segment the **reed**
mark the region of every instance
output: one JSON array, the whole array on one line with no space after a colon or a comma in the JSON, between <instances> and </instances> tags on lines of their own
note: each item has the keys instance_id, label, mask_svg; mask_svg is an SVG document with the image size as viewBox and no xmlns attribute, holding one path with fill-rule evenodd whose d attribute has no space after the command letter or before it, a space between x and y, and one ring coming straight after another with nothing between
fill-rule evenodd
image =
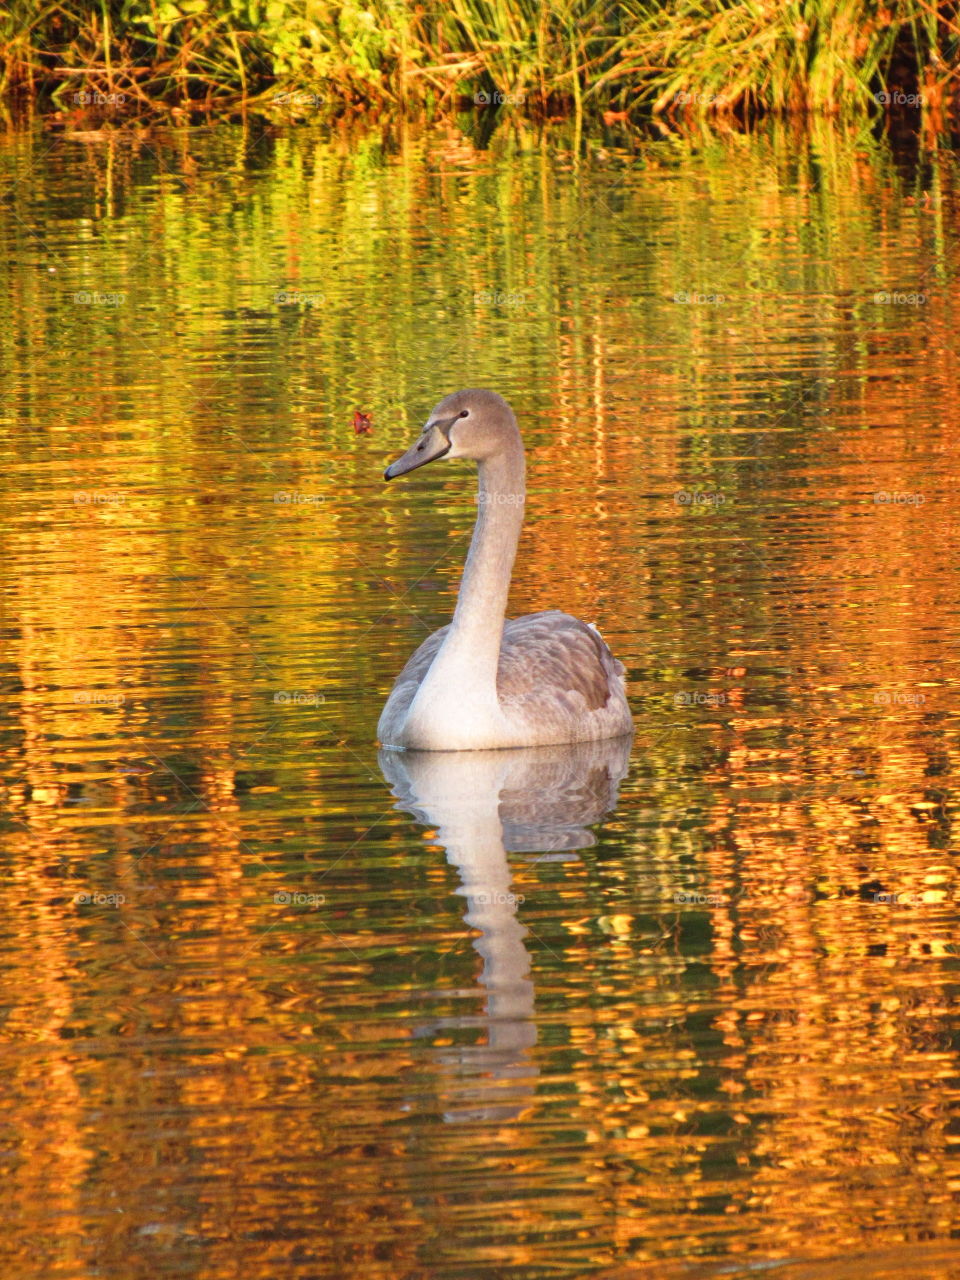
<instances>
[{"instance_id":1,"label":"reed","mask_svg":"<svg viewBox=\"0 0 960 1280\"><path fill-rule=\"evenodd\" d=\"M852 115L900 103L936 111L956 102L960 88L960 20L957 4L919 0L771 0L625 0L621 4L594 0L386 0L194 0L12 0L0 10L0 96L25 96L53 105L125 106L128 111L274 109L299 115L383 109L448 116L474 102L511 105L535 114L610 113L617 117L813 112Z\"/></svg>"},{"instance_id":2,"label":"reed","mask_svg":"<svg viewBox=\"0 0 960 1280\"><path fill-rule=\"evenodd\" d=\"M901 105L938 109L957 92L960 43L955 4L934 5L925 0L893 0L887 5L869 0L677 0L671 4L646 8L639 17L639 59L609 70L598 81L595 91L624 74L628 79L642 78L639 95L656 113L680 109L701 114L757 110L776 113L807 112L852 115L874 106Z\"/></svg>"}]
</instances>

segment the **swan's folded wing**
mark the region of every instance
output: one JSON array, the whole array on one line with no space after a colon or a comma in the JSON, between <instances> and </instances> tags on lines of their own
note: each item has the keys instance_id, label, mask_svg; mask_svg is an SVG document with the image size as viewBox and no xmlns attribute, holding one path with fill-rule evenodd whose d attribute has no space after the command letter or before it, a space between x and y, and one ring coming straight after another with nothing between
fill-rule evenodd
<instances>
[{"instance_id":1,"label":"swan's folded wing","mask_svg":"<svg viewBox=\"0 0 960 1280\"><path fill-rule=\"evenodd\" d=\"M598 710L606 706L611 697L621 696L623 667L614 657L596 630L560 611L548 611L509 621L505 626L497 676L498 693L502 699L522 705L533 700L579 693L587 710Z\"/></svg>"}]
</instances>

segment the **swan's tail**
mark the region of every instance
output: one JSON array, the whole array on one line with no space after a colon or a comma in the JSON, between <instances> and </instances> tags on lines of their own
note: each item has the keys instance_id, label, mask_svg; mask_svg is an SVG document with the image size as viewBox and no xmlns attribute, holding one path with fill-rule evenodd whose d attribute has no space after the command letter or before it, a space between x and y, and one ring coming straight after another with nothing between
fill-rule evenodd
<instances>
[{"instance_id":1,"label":"swan's tail","mask_svg":"<svg viewBox=\"0 0 960 1280\"><path fill-rule=\"evenodd\" d=\"M601 644L601 660L608 659L610 662L604 662L605 667L612 664L612 668L615 675L622 679L625 675L625 668L622 662L615 657L609 647L604 640L601 633L595 624L591 623L586 624L599 640Z\"/></svg>"}]
</instances>

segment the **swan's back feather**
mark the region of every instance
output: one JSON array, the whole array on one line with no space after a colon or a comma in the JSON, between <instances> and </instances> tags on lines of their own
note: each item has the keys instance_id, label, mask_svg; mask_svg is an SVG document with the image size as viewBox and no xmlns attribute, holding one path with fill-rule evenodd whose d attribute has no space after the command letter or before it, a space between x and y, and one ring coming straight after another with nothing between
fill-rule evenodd
<instances>
[{"instance_id":1,"label":"swan's back feather","mask_svg":"<svg viewBox=\"0 0 960 1280\"><path fill-rule=\"evenodd\" d=\"M622 664L616 661L597 632L570 615L554 609L505 622L498 665L497 686L501 701L524 703L536 696L580 695L587 710L594 711L606 706L623 672Z\"/></svg>"}]
</instances>

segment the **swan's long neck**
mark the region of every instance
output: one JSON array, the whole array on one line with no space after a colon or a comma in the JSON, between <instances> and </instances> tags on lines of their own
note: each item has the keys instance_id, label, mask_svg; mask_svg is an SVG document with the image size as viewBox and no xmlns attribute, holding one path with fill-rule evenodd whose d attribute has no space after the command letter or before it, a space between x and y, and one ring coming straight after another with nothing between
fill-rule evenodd
<instances>
[{"instance_id":1,"label":"swan's long neck","mask_svg":"<svg viewBox=\"0 0 960 1280\"><path fill-rule=\"evenodd\" d=\"M444 651L469 654L473 680L495 682L511 576L524 515L525 491L525 468L523 448L518 435L506 450L479 463L478 516L460 586L457 604Z\"/></svg>"},{"instance_id":2,"label":"swan's long neck","mask_svg":"<svg viewBox=\"0 0 960 1280\"><path fill-rule=\"evenodd\" d=\"M498 455L480 462L478 497L479 510L451 627L411 705L404 728L407 745L426 749L451 750L504 746L506 726L497 688L497 672L510 579L523 519L525 493L523 448L518 433Z\"/></svg>"}]
</instances>

